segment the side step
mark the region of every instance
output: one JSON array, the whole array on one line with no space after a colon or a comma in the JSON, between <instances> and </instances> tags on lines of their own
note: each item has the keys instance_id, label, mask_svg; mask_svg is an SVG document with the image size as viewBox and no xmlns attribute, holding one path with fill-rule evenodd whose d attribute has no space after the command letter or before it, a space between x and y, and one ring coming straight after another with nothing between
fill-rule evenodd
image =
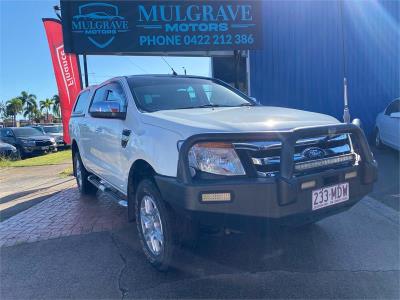
<instances>
[{"instance_id":1,"label":"side step","mask_svg":"<svg viewBox=\"0 0 400 300\"><path fill-rule=\"evenodd\" d=\"M127 207L127 202L126 197L124 197L121 193L117 191L109 185L104 181L100 179L96 176L95 175L92 175L88 176L88 181L94 185L97 189L111 197L111 198L117 202L120 206Z\"/></svg>"}]
</instances>

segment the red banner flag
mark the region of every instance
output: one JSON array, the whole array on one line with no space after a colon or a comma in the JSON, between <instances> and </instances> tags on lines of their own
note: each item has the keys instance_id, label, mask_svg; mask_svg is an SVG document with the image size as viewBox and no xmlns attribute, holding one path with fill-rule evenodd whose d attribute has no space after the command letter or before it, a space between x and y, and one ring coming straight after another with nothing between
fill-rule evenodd
<instances>
[{"instance_id":1,"label":"red banner flag","mask_svg":"<svg viewBox=\"0 0 400 300\"><path fill-rule=\"evenodd\" d=\"M64 46L61 21L54 19L43 19L45 29L48 41L55 75L60 99L61 113L64 131L64 141L69 144L70 143L70 139L68 126L72 110L77 96L81 90L82 86L80 76L78 62L78 58L76 54L68 54L64 52Z\"/></svg>"}]
</instances>

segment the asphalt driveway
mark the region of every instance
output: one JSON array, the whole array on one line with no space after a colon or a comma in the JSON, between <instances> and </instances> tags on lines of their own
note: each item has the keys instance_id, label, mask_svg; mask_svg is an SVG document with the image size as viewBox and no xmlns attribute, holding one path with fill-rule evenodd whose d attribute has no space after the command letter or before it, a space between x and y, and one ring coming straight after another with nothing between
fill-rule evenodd
<instances>
[{"instance_id":1,"label":"asphalt driveway","mask_svg":"<svg viewBox=\"0 0 400 300\"><path fill-rule=\"evenodd\" d=\"M43 200L39 204L31 205L0 223L0 299L58 299L62 298L77 299L170 298L377 298L400 299L399 176L399 166L398 153L388 149L374 151L380 167L379 181L373 193L347 212L326 219L304 229L278 230L263 239L242 234L226 235L203 235L196 249L178 248L174 267L168 273L158 273L145 260L138 240L134 224L126 223L126 210L103 195L81 198L70 178L67 189ZM18 173L9 176L2 174L2 179L7 178L17 196L26 197L11 178L18 178ZM34 185L28 179L22 182L28 193L35 192ZM14 202L10 195L3 195L0 207ZM47 184L59 186L54 176ZM44 183L48 173L42 170Z\"/></svg>"},{"instance_id":2,"label":"asphalt driveway","mask_svg":"<svg viewBox=\"0 0 400 300\"><path fill-rule=\"evenodd\" d=\"M109 299L128 298L318 298L399 298L399 254L398 213L371 198L366 198L348 212L326 219L315 225L301 230L283 230L263 239L240 234L225 236L203 236L197 249L189 250L184 248L178 251L176 264L172 270L166 273L159 273L149 266L142 254L133 224L129 224L118 230L67 237L1 248L1 299L42 298L52 299L65 298L84 299L105 298Z\"/></svg>"}]
</instances>

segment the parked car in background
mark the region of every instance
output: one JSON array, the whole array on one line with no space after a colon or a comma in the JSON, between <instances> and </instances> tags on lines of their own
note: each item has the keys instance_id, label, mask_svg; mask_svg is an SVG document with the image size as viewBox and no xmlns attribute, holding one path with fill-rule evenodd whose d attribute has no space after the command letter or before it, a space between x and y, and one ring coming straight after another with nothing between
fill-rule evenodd
<instances>
[{"instance_id":1,"label":"parked car in background","mask_svg":"<svg viewBox=\"0 0 400 300\"><path fill-rule=\"evenodd\" d=\"M0 129L0 139L5 142L12 145L17 148L18 154L22 157L56 150L56 144L55 139L44 134L40 132L36 129L29 127L12 127L8 128L4 128Z\"/></svg>"},{"instance_id":2,"label":"parked car in background","mask_svg":"<svg viewBox=\"0 0 400 300\"><path fill-rule=\"evenodd\" d=\"M6 143L1 140L0 141L0 158L9 158L13 159L18 158L18 153L17 148L10 144Z\"/></svg>"},{"instance_id":3,"label":"parked car in background","mask_svg":"<svg viewBox=\"0 0 400 300\"><path fill-rule=\"evenodd\" d=\"M385 145L400 151L400 97L391 102L384 111L378 114L376 121L375 132L375 143L376 147L380 148Z\"/></svg>"},{"instance_id":4,"label":"parked car in background","mask_svg":"<svg viewBox=\"0 0 400 300\"><path fill-rule=\"evenodd\" d=\"M66 143L64 142L63 129L63 125L59 124L49 125L45 124L47 125L35 125L31 127L34 128L38 130L44 134L54 138L56 142L57 146L58 149L66 147Z\"/></svg>"}]
</instances>

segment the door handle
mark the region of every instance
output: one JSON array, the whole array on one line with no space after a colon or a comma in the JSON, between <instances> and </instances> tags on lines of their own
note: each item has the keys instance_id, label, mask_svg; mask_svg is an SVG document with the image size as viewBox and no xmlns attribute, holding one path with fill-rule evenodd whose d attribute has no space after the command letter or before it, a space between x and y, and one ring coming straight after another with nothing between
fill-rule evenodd
<instances>
[{"instance_id":1,"label":"door handle","mask_svg":"<svg viewBox=\"0 0 400 300\"><path fill-rule=\"evenodd\" d=\"M127 144L128 144L131 132L131 130L127 129L123 129L121 139L121 146L124 148L126 148Z\"/></svg>"}]
</instances>

